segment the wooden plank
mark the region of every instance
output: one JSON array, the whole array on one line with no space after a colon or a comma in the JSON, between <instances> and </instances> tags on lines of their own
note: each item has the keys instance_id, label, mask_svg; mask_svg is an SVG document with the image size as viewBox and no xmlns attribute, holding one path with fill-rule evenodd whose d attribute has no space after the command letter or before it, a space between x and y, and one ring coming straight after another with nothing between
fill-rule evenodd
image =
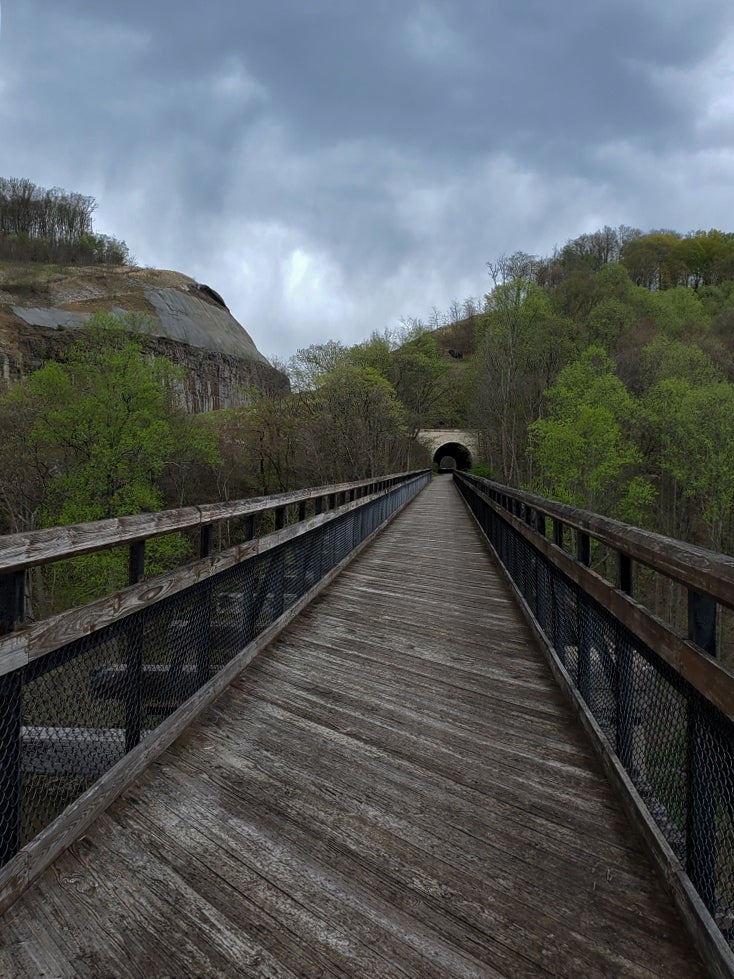
<instances>
[{"instance_id":1,"label":"wooden plank","mask_svg":"<svg viewBox=\"0 0 734 979\"><path fill-rule=\"evenodd\" d=\"M693 643L683 638L630 596L622 592L590 569L580 564L549 541L535 534L523 521L503 511L501 516L526 540L565 575L604 607L675 670L730 720L734 722L734 674L717 660L703 652ZM487 497L484 501L494 509L499 508Z\"/></svg>"},{"instance_id":2,"label":"wooden plank","mask_svg":"<svg viewBox=\"0 0 734 979\"><path fill-rule=\"evenodd\" d=\"M281 507L309 501L322 496L357 488L368 488L377 496L377 480L371 479L303 490L218 504L207 504L147 514L142 514L8 535L0 537L0 575L138 541L185 529L211 524L238 517L268 512ZM416 477L416 473L401 473L390 477L392 484L407 483Z\"/></svg>"},{"instance_id":3,"label":"wooden plank","mask_svg":"<svg viewBox=\"0 0 734 979\"><path fill-rule=\"evenodd\" d=\"M483 480L476 485L462 473L457 473L456 477L478 490L497 512L505 518L513 516L488 496L487 490L495 490L575 529L586 533L607 546L697 591L715 598L730 608L734 608L734 558L729 556L634 527L604 516L543 498L524 491Z\"/></svg>"},{"instance_id":4,"label":"wooden plank","mask_svg":"<svg viewBox=\"0 0 734 979\"><path fill-rule=\"evenodd\" d=\"M277 620L262 632L211 679L164 721L142 742L106 773L85 793L67 808L62 815L30 842L17 857L0 869L0 915L17 900L26 888L50 866L88 827L145 769L151 761L168 748L199 714L221 694L232 681L321 591L384 530L384 524L379 527L296 602ZM408 500L388 518L387 525L396 518L412 500Z\"/></svg>"},{"instance_id":5,"label":"wooden plank","mask_svg":"<svg viewBox=\"0 0 734 979\"><path fill-rule=\"evenodd\" d=\"M109 625L139 612L194 585L199 584L255 556L265 554L287 542L303 536L317 527L332 523L343 515L372 501L374 497L369 496L345 505L338 510L316 515L299 524L292 525L253 541L243 543L211 556L191 562L174 571L126 588L87 604L30 625L6 636L0 637L0 676L13 671L71 642L92 634Z\"/></svg>"},{"instance_id":6,"label":"wooden plank","mask_svg":"<svg viewBox=\"0 0 734 979\"><path fill-rule=\"evenodd\" d=\"M199 507L188 507L180 509L149 514L144 514L45 529L0 537L0 574L41 565L55 561L91 553L96 551L198 526L202 523Z\"/></svg>"},{"instance_id":7,"label":"wooden plank","mask_svg":"<svg viewBox=\"0 0 734 979\"><path fill-rule=\"evenodd\" d=\"M591 975L598 961L595 951L600 939L612 943L619 974L634 975L641 946L647 944L647 923L634 931L619 895L620 882L602 865L598 887L604 890L605 921L583 910L571 929L556 903L558 874L546 890L539 868L527 868L523 891L517 887L518 867L497 847L491 854L494 893L502 894L502 901L486 902L486 881L480 863L467 867L467 846L453 844L451 823L436 849L424 848L413 824L405 822L401 830L380 820L380 811L355 811L335 798L327 814L307 772L270 770L259 752L255 763L240 755L228 754L228 778L194 768L190 773L196 785L211 779L218 791L230 795L233 809L246 797L248 812L257 812L261 824L276 830L279 841L287 841L313 855L321 845L331 867L337 858L346 875L370 881L372 887L397 904L420 910L420 918L440 934L470 949L507 975L516 974L520 962L540 975L547 969L556 974ZM453 914L449 917L438 912L441 894L451 893ZM524 922L532 916L536 926L530 933ZM186 792L194 788L188 780Z\"/></svg>"},{"instance_id":8,"label":"wooden plank","mask_svg":"<svg viewBox=\"0 0 734 979\"><path fill-rule=\"evenodd\" d=\"M212 961L223 975L236 975L242 947L263 950L263 962L284 974L450 977L566 976L697 977L704 975L636 838L612 801L607 784L528 637L528 628L513 610L470 521L448 482L438 482L418 498L328 590L168 749L0 921L0 945L14 943L17 979L30 978L35 921L52 918L45 961L71 962L79 974L128 975L141 968L143 944L155 966L165 963L169 974L208 974L202 960L220 935ZM406 589L390 579L399 623L390 634L380 574L401 555ZM432 602L417 601L415 584L423 575ZM467 548L483 569L464 578ZM423 623L430 613L432 628L443 621L444 631L430 639ZM121 935L130 944L132 968L121 959ZM417 543L430 527L431 545L422 557ZM473 612L481 624L472 638L466 624ZM455 556L436 574L436 554ZM423 641L431 648L422 664ZM254 976L259 965L245 958ZM411 613L417 637L408 632Z\"/></svg>"}]
</instances>

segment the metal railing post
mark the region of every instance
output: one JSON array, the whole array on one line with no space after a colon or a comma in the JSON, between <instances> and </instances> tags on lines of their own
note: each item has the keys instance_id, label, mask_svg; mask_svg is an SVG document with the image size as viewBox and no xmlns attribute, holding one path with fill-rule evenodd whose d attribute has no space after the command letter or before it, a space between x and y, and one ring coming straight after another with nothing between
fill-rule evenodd
<instances>
[{"instance_id":1,"label":"metal railing post","mask_svg":"<svg viewBox=\"0 0 734 979\"><path fill-rule=\"evenodd\" d=\"M142 706L143 640L142 623L135 617L131 617L127 633L127 658L125 712L125 751L128 752L140 743ZM145 540L132 543L129 549L129 566L128 581L131 586L143 580L145 563Z\"/></svg>"},{"instance_id":2,"label":"metal railing post","mask_svg":"<svg viewBox=\"0 0 734 979\"><path fill-rule=\"evenodd\" d=\"M617 640L616 658L617 674L617 753L625 768L634 774L634 753L633 755L635 719L634 691L633 652L628 643ZM618 556L618 587L624 593L631 596L633 584L633 562L629 555L619 551Z\"/></svg>"},{"instance_id":3,"label":"metal railing post","mask_svg":"<svg viewBox=\"0 0 734 979\"><path fill-rule=\"evenodd\" d=\"M19 849L20 837L22 795L21 774L22 673L17 670L0 677L0 866L12 858ZM16 624L23 621L25 598L25 572L17 572L0 576L0 634L6 634L14 630Z\"/></svg>"},{"instance_id":4,"label":"metal railing post","mask_svg":"<svg viewBox=\"0 0 734 979\"><path fill-rule=\"evenodd\" d=\"M212 602L213 592L210 581L208 581L202 595L203 607L197 630L196 647L196 668L198 685L201 686L208 681L210 674L211 652L211 632ZM213 525L209 524L202 526L200 534L200 557L205 558L211 555L213 547Z\"/></svg>"},{"instance_id":5,"label":"metal railing post","mask_svg":"<svg viewBox=\"0 0 734 979\"><path fill-rule=\"evenodd\" d=\"M591 697L591 653L589 641L588 614L586 594L579 588L577 592L577 679L579 690L586 703L590 705ZM577 560L586 567L590 566L590 540L589 535L581 531L577 531Z\"/></svg>"},{"instance_id":6,"label":"metal railing post","mask_svg":"<svg viewBox=\"0 0 734 979\"><path fill-rule=\"evenodd\" d=\"M716 792L713 779L704 758L707 729L705 710L697 694L691 691L688 698L688 729L687 752L688 771L687 840L687 872L708 910L714 912L717 879L716 862ZM689 589L688 596L688 638L710 654L716 656L716 601Z\"/></svg>"}]
</instances>

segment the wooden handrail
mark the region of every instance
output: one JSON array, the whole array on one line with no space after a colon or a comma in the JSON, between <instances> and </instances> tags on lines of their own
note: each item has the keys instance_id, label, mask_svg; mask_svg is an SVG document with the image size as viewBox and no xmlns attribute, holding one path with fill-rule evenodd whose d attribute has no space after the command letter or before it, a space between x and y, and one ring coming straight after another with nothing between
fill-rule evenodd
<instances>
[{"instance_id":1,"label":"wooden handrail","mask_svg":"<svg viewBox=\"0 0 734 979\"><path fill-rule=\"evenodd\" d=\"M0 576L53 562L157 537L172 532L215 524L238 517L252 516L281 508L381 484L403 482L419 473L402 473L345 483L334 484L263 497L244 499L226 503L202 505L39 530L0 537Z\"/></svg>"},{"instance_id":2,"label":"wooden handrail","mask_svg":"<svg viewBox=\"0 0 734 979\"><path fill-rule=\"evenodd\" d=\"M730 720L734 722L734 674L690 639L683 637L649 610L586 566L573 555L566 552L537 529L537 525L514 514L494 498L497 493L520 502L530 504L531 508L552 517L570 513L579 515L572 523L564 519L563 523L596 538L620 551L627 538L619 533L596 536L597 516L486 480L456 472L454 476L469 484L475 493L548 561L610 612L625 626ZM678 545L686 553L690 546L658 535L648 535L667 544ZM620 528L627 528L623 523L598 516L598 521ZM713 558L733 559L697 548L690 548ZM666 573L660 565L648 563L657 570ZM713 594L717 589L712 585L706 594ZM691 589L698 588L683 580Z\"/></svg>"},{"instance_id":3,"label":"wooden handrail","mask_svg":"<svg viewBox=\"0 0 734 979\"><path fill-rule=\"evenodd\" d=\"M670 578L692 590L711 597L729 608L734 608L734 561L733 557L692 545L569 505L549 500L531 493L481 478L457 472L456 476L479 487L484 491L507 497L576 531L588 535L597 541Z\"/></svg>"}]
</instances>

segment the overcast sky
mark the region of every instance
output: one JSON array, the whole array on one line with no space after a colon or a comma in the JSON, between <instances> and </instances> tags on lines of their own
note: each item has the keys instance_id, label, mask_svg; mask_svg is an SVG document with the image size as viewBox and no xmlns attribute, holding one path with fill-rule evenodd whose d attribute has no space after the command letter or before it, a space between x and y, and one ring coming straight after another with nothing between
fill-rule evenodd
<instances>
[{"instance_id":1,"label":"overcast sky","mask_svg":"<svg viewBox=\"0 0 734 979\"><path fill-rule=\"evenodd\" d=\"M569 239L607 224L685 231L713 227L734 231L734 4L729 0L701 0L687 4L659 0L358 0L130 0L112 5L95 0L2 0L0 35L0 173L92 195L98 200L97 230L124 238L140 265L177 269L217 289L265 355L286 358L298 348L337 337L350 344L413 316L428 322L432 310L487 291L486 261L519 250L546 256Z\"/></svg>"}]
</instances>

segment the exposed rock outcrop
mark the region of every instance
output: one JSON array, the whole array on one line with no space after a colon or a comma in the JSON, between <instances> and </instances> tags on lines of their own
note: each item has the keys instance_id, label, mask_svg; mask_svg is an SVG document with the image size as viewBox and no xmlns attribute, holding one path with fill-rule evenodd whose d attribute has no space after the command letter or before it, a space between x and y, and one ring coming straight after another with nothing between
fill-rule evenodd
<instances>
[{"instance_id":1,"label":"exposed rock outcrop","mask_svg":"<svg viewBox=\"0 0 734 979\"><path fill-rule=\"evenodd\" d=\"M288 390L288 378L272 367L259 351L245 329L234 319L218 292L177 272L121 267L61 268L0 263L0 389L10 386L50 359L61 359L78 330L95 311L103 310L145 313L151 326L144 339L145 348L182 366L185 377L180 389L181 405L190 412L202 412L249 402L253 390L271 393Z\"/></svg>"}]
</instances>

